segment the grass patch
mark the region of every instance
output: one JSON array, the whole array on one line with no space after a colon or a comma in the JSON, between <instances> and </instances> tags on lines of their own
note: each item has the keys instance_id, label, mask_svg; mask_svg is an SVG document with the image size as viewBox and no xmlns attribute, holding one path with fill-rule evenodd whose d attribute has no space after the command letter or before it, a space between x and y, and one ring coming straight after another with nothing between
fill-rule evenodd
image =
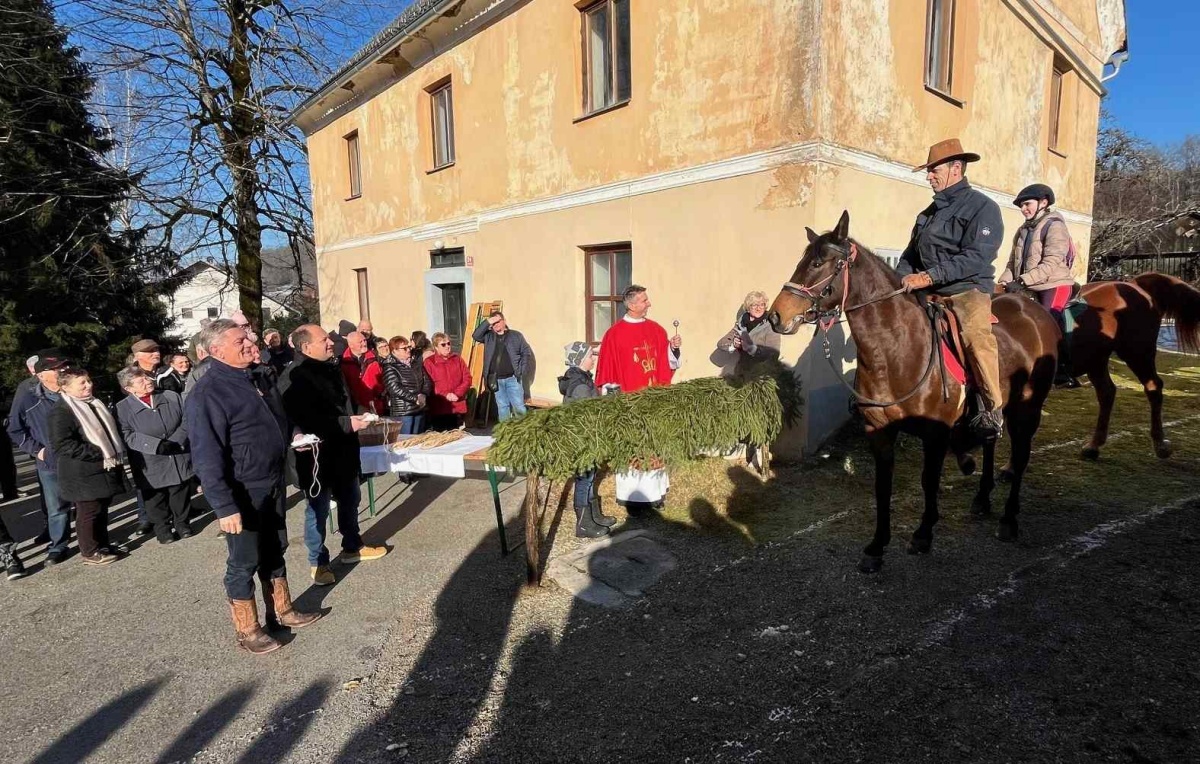
<instances>
[{"instance_id":1,"label":"grass patch","mask_svg":"<svg viewBox=\"0 0 1200 764\"><path fill-rule=\"evenodd\" d=\"M1094 428L1098 407L1092 387L1054 391L1047 402L1022 494L1024 517L1047 513L1078 513L1109 517L1115 512L1137 511L1196 493L1200 454L1200 360L1193 356L1159 353L1157 366L1165 384L1164 420L1176 453L1168 460L1156 459L1149 438L1149 407L1140 385L1123 364L1114 362L1112 372L1118 388L1108 442L1098 463L1083 462L1078 454ZM852 512L839 526L845 533L867 538L874 526L873 463L860 427L852 422L819 456L798 465L780 467L771 481L763 483L740 463L718 458L699 459L673 467L665 519L695 528L698 532L742 539L750 545L783 539L840 511ZM902 435L898 443L893 505L894 536L918 523L923 503L919 482L921 450L918 440ZM952 459L948 459L940 499L942 533L963 527L979 476L960 476ZM1008 493L1008 486L997 486L992 503L998 513ZM997 448L997 469L1008 459L1009 441L1005 438ZM612 501L612 479L601 481L600 492Z\"/></svg>"}]
</instances>

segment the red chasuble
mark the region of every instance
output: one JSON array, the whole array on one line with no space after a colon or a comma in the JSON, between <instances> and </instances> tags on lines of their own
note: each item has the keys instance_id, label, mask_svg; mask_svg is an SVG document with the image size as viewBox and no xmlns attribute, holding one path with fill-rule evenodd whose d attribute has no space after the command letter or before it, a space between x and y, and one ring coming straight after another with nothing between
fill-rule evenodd
<instances>
[{"instance_id":1,"label":"red chasuble","mask_svg":"<svg viewBox=\"0 0 1200 764\"><path fill-rule=\"evenodd\" d=\"M634 321L623 319L606 331L601 344L596 375L597 388L610 383L618 384L623 392L635 392L649 386L662 386L670 384L674 371L670 366L669 345L666 330L652 320Z\"/></svg>"}]
</instances>

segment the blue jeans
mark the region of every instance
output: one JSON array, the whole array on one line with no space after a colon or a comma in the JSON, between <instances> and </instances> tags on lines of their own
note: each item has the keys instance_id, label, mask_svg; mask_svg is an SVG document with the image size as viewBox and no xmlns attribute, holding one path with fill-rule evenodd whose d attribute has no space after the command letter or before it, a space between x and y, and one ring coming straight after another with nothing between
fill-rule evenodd
<instances>
[{"instance_id":1,"label":"blue jeans","mask_svg":"<svg viewBox=\"0 0 1200 764\"><path fill-rule=\"evenodd\" d=\"M243 525L242 533L225 535L228 553L224 582L227 596L230 600L254 600L254 574L263 580L286 578L285 552L288 545L288 535L280 498L281 488L271 490L253 489L240 501L239 508Z\"/></svg>"},{"instance_id":2,"label":"blue jeans","mask_svg":"<svg viewBox=\"0 0 1200 764\"><path fill-rule=\"evenodd\" d=\"M425 413L421 413L413 415L405 416L400 417L401 423L401 434L419 434L425 431Z\"/></svg>"},{"instance_id":3,"label":"blue jeans","mask_svg":"<svg viewBox=\"0 0 1200 764\"><path fill-rule=\"evenodd\" d=\"M47 520L47 528L50 539L48 553L64 553L67 549L70 538L70 512L71 504L60 499L56 473L37 467L38 474L48 515Z\"/></svg>"},{"instance_id":4,"label":"blue jeans","mask_svg":"<svg viewBox=\"0 0 1200 764\"><path fill-rule=\"evenodd\" d=\"M581 507L588 506L591 500L595 475L595 471L593 470L576 475L574 485L574 500L573 507Z\"/></svg>"},{"instance_id":5,"label":"blue jeans","mask_svg":"<svg viewBox=\"0 0 1200 764\"><path fill-rule=\"evenodd\" d=\"M522 415L526 413L526 408L524 404L524 393L522 383L516 376L496 380L498 388L494 393L496 401L499 421L504 421L515 415Z\"/></svg>"},{"instance_id":6,"label":"blue jeans","mask_svg":"<svg viewBox=\"0 0 1200 764\"><path fill-rule=\"evenodd\" d=\"M323 485L321 493L314 497L308 497L305 515L305 539L310 567L325 566L330 562L329 552L325 545L331 497L337 500L337 528L342 537L342 551L354 552L364 546L359 532L358 511L361 495L358 478L334 480L332 485Z\"/></svg>"}]
</instances>

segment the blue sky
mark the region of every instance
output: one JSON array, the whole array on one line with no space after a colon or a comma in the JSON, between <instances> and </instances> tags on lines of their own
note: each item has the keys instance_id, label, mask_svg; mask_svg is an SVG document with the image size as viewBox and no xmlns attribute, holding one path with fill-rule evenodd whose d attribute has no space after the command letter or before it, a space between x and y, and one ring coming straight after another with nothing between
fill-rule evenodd
<instances>
[{"instance_id":1,"label":"blue sky","mask_svg":"<svg viewBox=\"0 0 1200 764\"><path fill-rule=\"evenodd\" d=\"M1124 128L1157 145L1166 146L1179 142L1189 134L1200 134L1200 100L1194 92L1196 82L1200 79L1200 39L1196 36L1200 25L1200 0L1126 0L1130 60L1123 66L1119 75L1105 84L1109 90L1104 106Z\"/></svg>"}]
</instances>

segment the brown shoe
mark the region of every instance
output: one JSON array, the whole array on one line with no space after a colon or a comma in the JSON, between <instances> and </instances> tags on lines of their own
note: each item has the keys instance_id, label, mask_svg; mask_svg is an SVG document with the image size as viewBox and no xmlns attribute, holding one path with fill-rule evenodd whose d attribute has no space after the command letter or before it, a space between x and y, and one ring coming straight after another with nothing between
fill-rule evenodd
<instances>
[{"instance_id":1,"label":"brown shoe","mask_svg":"<svg viewBox=\"0 0 1200 764\"><path fill-rule=\"evenodd\" d=\"M264 654L279 649L282 645L266 633L259 624L255 600L230 600L232 618L235 628L238 647L253 654Z\"/></svg>"},{"instance_id":2,"label":"brown shoe","mask_svg":"<svg viewBox=\"0 0 1200 764\"><path fill-rule=\"evenodd\" d=\"M98 551L90 555L80 555L84 565L105 566L117 561L118 557L116 555L103 551Z\"/></svg>"},{"instance_id":3,"label":"brown shoe","mask_svg":"<svg viewBox=\"0 0 1200 764\"><path fill-rule=\"evenodd\" d=\"M388 553L388 549L383 546L364 546L359 549L354 551L343 551L340 556L342 563L355 563L374 560L382 558Z\"/></svg>"},{"instance_id":4,"label":"brown shoe","mask_svg":"<svg viewBox=\"0 0 1200 764\"><path fill-rule=\"evenodd\" d=\"M302 612L295 609L291 599L287 579L282 577L271 580L271 593L275 615L275 619L280 626L295 629L302 628L315 622L323 616L323 612Z\"/></svg>"}]
</instances>

